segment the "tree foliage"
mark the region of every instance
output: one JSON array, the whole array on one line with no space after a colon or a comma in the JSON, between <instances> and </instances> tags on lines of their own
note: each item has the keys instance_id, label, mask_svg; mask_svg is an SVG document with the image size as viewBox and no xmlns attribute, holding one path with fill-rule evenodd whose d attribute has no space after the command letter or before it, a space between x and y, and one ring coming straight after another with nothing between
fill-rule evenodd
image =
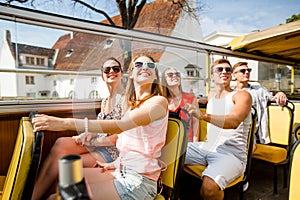
<instances>
[{"instance_id":1,"label":"tree foliage","mask_svg":"<svg viewBox=\"0 0 300 200\"><path fill-rule=\"evenodd\" d=\"M115 0L117 8L121 17L122 23L122 27L129 30L133 29L137 21L142 10L146 3L153 1L154 0ZM112 26L116 26L111 17L105 10L97 8L97 1L72 0L68 0L73 2L73 6L81 5L82 6L89 10L99 14L103 16ZM197 17L197 12L202 9L203 6L199 0L194 6L193 0L166 0L178 5L182 10L195 17ZM38 0L6 0L6 3L10 4L17 3L28 3L31 7L38 8L37 4ZM52 2L59 2L62 0L52 0Z\"/></svg>"},{"instance_id":2,"label":"tree foliage","mask_svg":"<svg viewBox=\"0 0 300 200\"><path fill-rule=\"evenodd\" d=\"M286 23L288 23L300 20L300 14L293 14L291 17L286 19Z\"/></svg>"}]
</instances>

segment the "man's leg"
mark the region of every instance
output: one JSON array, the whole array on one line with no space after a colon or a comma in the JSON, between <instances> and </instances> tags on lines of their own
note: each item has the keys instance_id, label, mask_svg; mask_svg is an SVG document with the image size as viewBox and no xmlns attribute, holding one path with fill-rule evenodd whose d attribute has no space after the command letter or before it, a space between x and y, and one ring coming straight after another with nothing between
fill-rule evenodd
<instances>
[{"instance_id":1,"label":"man's leg","mask_svg":"<svg viewBox=\"0 0 300 200\"><path fill-rule=\"evenodd\" d=\"M218 185L214 180L207 176L204 176L203 179L202 188L201 186L200 193L201 195L204 200L208 199L211 200L220 200L224 199L224 191L220 189Z\"/></svg>"}]
</instances>

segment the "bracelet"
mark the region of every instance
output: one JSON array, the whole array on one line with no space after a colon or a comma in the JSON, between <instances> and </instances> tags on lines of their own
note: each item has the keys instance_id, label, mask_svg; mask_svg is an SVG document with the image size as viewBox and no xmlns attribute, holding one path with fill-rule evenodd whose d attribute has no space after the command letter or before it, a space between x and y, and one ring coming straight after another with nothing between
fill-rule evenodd
<instances>
[{"instance_id":1,"label":"bracelet","mask_svg":"<svg viewBox=\"0 0 300 200\"><path fill-rule=\"evenodd\" d=\"M88 119L86 116L84 119L85 126L84 124L84 133L88 133Z\"/></svg>"}]
</instances>

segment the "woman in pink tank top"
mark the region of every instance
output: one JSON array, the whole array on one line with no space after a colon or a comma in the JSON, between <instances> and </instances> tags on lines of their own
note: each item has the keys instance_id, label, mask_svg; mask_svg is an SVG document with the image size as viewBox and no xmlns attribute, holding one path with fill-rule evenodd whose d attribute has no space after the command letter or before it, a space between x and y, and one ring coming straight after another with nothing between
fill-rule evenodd
<instances>
[{"instance_id":1,"label":"woman in pink tank top","mask_svg":"<svg viewBox=\"0 0 300 200\"><path fill-rule=\"evenodd\" d=\"M161 154L161 150L165 142L168 120L168 101L163 95L159 79L157 64L152 57L145 55L140 55L133 60L129 69L129 78L126 90L126 99L128 110L120 120L88 120L68 118L58 118L45 115L37 115L33 122L34 126L34 131L45 130L59 131L64 130L85 130L87 133L86 137L81 137L80 140L89 140L88 132L100 132L110 134L120 134L117 144L120 154L119 158L115 161L111 163L98 163L99 168L84 168L83 170L85 179L91 192L90 195L92 199L154 199L157 192L157 181L162 168L159 158Z\"/></svg>"}]
</instances>

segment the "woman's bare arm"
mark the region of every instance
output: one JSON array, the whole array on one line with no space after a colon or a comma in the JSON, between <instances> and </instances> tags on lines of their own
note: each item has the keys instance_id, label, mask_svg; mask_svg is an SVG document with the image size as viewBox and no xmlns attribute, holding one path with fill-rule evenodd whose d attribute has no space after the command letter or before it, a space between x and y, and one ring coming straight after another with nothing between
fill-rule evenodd
<instances>
[{"instance_id":1,"label":"woman's bare arm","mask_svg":"<svg viewBox=\"0 0 300 200\"><path fill-rule=\"evenodd\" d=\"M128 113L120 120L88 120L88 132L100 132L112 134L116 134L142 125L146 125L152 122L162 118L167 115L167 107L168 103L166 98L161 96L154 96L143 103L140 107L135 109ZM56 131L71 130L84 131L85 123L84 119L63 118L59 118L41 114L39 114L33 119L34 131L47 130Z\"/></svg>"}]
</instances>

